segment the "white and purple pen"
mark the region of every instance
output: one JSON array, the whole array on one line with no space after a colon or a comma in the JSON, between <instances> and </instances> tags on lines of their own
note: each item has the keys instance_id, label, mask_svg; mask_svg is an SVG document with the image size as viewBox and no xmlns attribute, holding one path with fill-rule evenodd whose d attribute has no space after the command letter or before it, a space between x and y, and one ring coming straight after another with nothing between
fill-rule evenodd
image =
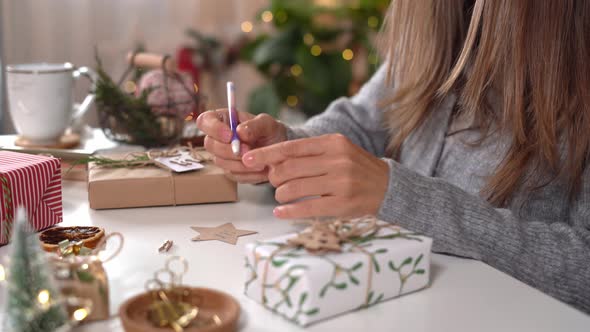
<instances>
[{"instance_id":1,"label":"white and purple pen","mask_svg":"<svg viewBox=\"0 0 590 332\"><path fill-rule=\"evenodd\" d=\"M232 132L231 145L232 152L236 156L240 154L240 142L239 138L237 134L237 127L239 123L237 111L235 105L235 88L233 82L227 82L227 88L228 108L230 127Z\"/></svg>"}]
</instances>

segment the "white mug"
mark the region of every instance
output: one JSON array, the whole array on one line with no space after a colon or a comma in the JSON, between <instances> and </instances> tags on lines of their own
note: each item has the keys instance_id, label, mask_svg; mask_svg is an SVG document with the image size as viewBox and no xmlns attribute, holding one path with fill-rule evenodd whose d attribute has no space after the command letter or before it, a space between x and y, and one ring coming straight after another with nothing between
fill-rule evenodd
<instances>
[{"instance_id":1,"label":"white mug","mask_svg":"<svg viewBox=\"0 0 590 332\"><path fill-rule=\"evenodd\" d=\"M40 63L29 64L6 65L6 73L9 111L16 129L21 136L33 143L42 144L49 144L57 142L68 126L81 117L90 107L94 100L94 94L89 93L81 104L73 105L72 92L75 79L84 76L92 81L92 92L98 75L87 67L76 67L69 63L56 64Z\"/></svg>"}]
</instances>

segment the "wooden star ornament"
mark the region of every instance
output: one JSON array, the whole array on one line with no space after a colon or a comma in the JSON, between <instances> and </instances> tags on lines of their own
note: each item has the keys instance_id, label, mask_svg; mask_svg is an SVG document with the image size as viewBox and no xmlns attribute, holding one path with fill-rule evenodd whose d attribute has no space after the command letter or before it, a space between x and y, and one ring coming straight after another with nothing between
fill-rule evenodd
<instances>
[{"instance_id":1,"label":"wooden star ornament","mask_svg":"<svg viewBox=\"0 0 590 332\"><path fill-rule=\"evenodd\" d=\"M195 226L191 227L191 228L199 233L199 235L191 239L194 241L199 241L216 240L225 242L234 245L237 243L238 237L243 236L250 235L258 233L255 231L236 229L232 223L228 223L215 227L199 227Z\"/></svg>"}]
</instances>

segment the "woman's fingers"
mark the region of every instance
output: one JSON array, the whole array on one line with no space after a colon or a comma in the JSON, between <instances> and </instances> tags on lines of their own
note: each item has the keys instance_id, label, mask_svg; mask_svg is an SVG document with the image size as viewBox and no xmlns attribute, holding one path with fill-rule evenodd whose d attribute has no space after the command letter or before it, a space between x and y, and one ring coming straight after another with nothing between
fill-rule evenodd
<instances>
[{"instance_id":1,"label":"woman's fingers","mask_svg":"<svg viewBox=\"0 0 590 332\"><path fill-rule=\"evenodd\" d=\"M197 119L197 127L207 135L216 140L225 143L229 143L232 137L232 133L229 126L225 123L224 118L224 110L218 110L216 111L208 111L201 114L199 116Z\"/></svg>"},{"instance_id":2,"label":"woman's fingers","mask_svg":"<svg viewBox=\"0 0 590 332\"><path fill-rule=\"evenodd\" d=\"M283 142L253 150L245 154L242 158L245 165L253 167L258 166L264 166L277 164L291 158L320 155L326 152L326 151L329 146L325 136L320 136Z\"/></svg>"},{"instance_id":3,"label":"woman's fingers","mask_svg":"<svg viewBox=\"0 0 590 332\"><path fill-rule=\"evenodd\" d=\"M270 137L276 136L278 133L278 128L279 124L273 117L267 114L258 114L257 116L249 120L243 122L239 124L237 129L238 135L242 141L248 144L253 144L265 138Z\"/></svg>"},{"instance_id":4,"label":"woman's fingers","mask_svg":"<svg viewBox=\"0 0 590 332\"><path fill-rule=\"evenodd\" d=\"M276 188L275 199L280 203L288 203L303 198L308 197L329 195L333 193L329 191L335 187L325 185L333 181L326 176L321 176L319 177L303 178L292 180Z\"/></svg>"},{"instance_id":5,"label":"woman's fingers","mask_svg":"<svg viewBox=\"0 0 590 332\"><path fill-rule=\"evenodd\" d=\"M216 140L210 136L206 136L204 140L204 148L215 156L230 160L236 160L241 162L241 156L234 155L231 149L231 145L226 143L221 142ZM245 144L241 144L241 153L245 153L251 149Z\"/></svg>"},{"instance_id":6,"label":"woman's fingers","mask_svg":"<svg viewBox=\"0 0 590 332\"><path fill-rule=\"evenodd\" d=\"M240 183L249 184L255 184L262 183L267 181L267 174L265 170L261 172L239 173L226 172L226 176L233 181Z\"/></svg>"},{"instance_id":7,"label":"woman's fingers","mask_svg":"<svg viewBox=\"0 0 590 332\"><path fill-rule=\"evenodd\" d=\"M337 211L343 209L345 203L339 198L331 196L324 196L326 197L313 198L300 201L295 203L279 206L274 209L273 212L276 217L283 219L297 219L317 217L322 217L337 216L342 214L342 211Z\"/></svg>"},{"instance_id":8,"label":"woman's fingers","mask_svg":"<svg viewBox=\"0 0 590 332\"><path fill-rule=\"evenodd\" d=\"M221 142L228 143L230 142L232 136L232 132L228 123L228 113L227 109L219 109L212 111L208 111L200 114L196 121L197 127L207 135ZM247 122L255 116L245 112L238 112L239 122Z\"/></svg>"},{"instance_id":9,"label":"woman's fingers","mask_svg":"<svg viewBox=\"0 0 590 332\"><path fill-rule=\"evenodd\" d=\"M227 171L233 172L244 173L260 172L260 171L264 170L264 167L258 168L251 168L247 167L240 161L233 160L229 159L225 159L218 156L214 156L213 162L217 166Z\"/></svg>"},{"instance_id":10,"label":"woman's fingers","mask_svg":"<svg viewBox=\"0 0 590 332\"><path fill-rule=\"evenodd\" d=\"M277 188L286 182L294 179L321 176L327 174L332 166L330 159L319 157L302 157L300 158L296 158L288 159L278 164L269 167L269 180L272 185Z\"/></svg>"}]
</instances>

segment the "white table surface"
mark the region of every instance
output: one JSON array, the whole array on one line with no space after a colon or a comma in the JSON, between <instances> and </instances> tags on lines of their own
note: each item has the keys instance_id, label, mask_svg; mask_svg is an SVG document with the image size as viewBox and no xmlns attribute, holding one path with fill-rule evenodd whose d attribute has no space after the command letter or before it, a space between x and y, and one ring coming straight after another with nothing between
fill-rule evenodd
<instances>
[{"instance_id":1,"label":"white table surface","mask_svg":"<svg viewBox=\"0 0 590 332\"><path fill-rule=\"evenodd\" d=\"M94 225L103 227L109 232L121 232L125 237L125 246L120 255L106 264L111 290L111 313L115 315L120 304L126 299L143 291L144 283L156 269L161 268L168 256L157 252L159 245L167 239L173 240L175 245L169 254L184 256L190 264L190 269L184 279L185 284L215 288L233 295L241 304L242 312L240 325L242 331L455 331L590 331L590 317L548 296L481 262L434 254L432 264L432 284L428 289L382 303L366 310L349 313L324 321L303 329L273 314L242 294L245 277L244 260L244 245L248 242L271 237L295 230L296 226L273 217L272 209L275 205L271 188L267 186L239 186L239 203L143 208L95 211L88 208L86 183L65 181L63 191L64 225ZM259 231L256 235L241 237L236 246L215 241L193 242L189 239L197 234L188 227L195 225L214 226L231 221L238 228ZM118 317L114 317L110 321L93 323L78 327L75 331L123 331ZM9 245L0 248L0 257L8 253Z\"/></svg>"}]
</instances>

